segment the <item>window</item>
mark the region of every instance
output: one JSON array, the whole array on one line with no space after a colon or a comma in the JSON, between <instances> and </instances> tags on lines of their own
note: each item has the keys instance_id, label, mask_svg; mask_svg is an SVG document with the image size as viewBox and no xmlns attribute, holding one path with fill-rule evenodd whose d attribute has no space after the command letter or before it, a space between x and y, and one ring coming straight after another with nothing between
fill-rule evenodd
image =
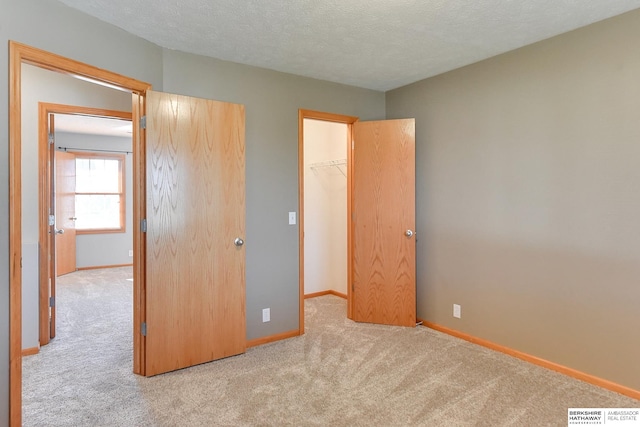
<instances>
[{"instance_id":1,"label":"window","mask_svg":"<svg viewBox=\"0 0 640 427\"><path fill-rule=\"evenodd\" d=\"M79 153L76 156L76 182L75 203L76 229L78 233L125 232L125 198L124 155L98 155Z\"/></svg>"}]
</instances>

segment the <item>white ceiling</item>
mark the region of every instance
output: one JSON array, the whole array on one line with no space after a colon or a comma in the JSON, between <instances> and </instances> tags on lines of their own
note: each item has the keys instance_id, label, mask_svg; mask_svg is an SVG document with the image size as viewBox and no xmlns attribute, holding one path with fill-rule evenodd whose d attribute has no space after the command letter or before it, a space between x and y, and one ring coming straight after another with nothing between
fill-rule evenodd
<instances>
[{"instance_id":1,"label":"white ceiling","mask_svg":"<svg viewBox=\"0 0 640 427\"><path fill-rule=\"evenodd\" d=\"M207 0L59 0L64 4L85 12L163 47L299 75L384 91L402 86L453 69L640 7L640 0Z\"/></svg>"},{"instance_id":2,"label":"white ceiling","mask_svg":"<svg viewBox=\"0 0 640 427\"><path fill-rule=\"evenodd\" d=\"M105 118L90 116L62 114L55 114L55 132L64 132L84 134L114 136L132 138L132 122L130 121L111 118Z\"/></svg>"}]
</instances>

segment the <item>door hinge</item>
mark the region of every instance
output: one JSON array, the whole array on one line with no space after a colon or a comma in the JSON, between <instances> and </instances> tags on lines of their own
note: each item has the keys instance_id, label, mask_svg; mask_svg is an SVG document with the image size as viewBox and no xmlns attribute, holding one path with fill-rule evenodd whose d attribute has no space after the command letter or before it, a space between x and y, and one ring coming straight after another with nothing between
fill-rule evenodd
<instances>
[{"instance_id":1,"label":"door hinge","mask_svg":"<svg viewBox=\"0 0 640 427\"><path fill-rule=\"evenodd\" d=\"M147 333L147 327L146 322L142 322L141 327L141 335L146 337Z\"/></svg>"},{"instance_id":2,"label":"door hinge","mask_svg":"<svg viewBox=\"0 0 640 427\"><path fill-rule=\"evenodd\" d=\"M146 116L142 116L140 119L140 128L142 129L146 129L146 125L147 119L146 121Z\"/></svg>"},{"instance_id":3,"label":"door hinge","mask_svg":"<svg viewBox=\"0 0 640 427\"><path fill-rule=\"evenodd\" d=\"M141 226L141 232L146 233L147 231L147 220L142 218L140 228Z\"/></svg>"},{"instance_id":4,"label":"door hinge","mask_svg":"<svg viewBox=\"0 0 640 427\"><path fill-rule=\"evenodd\" d=\"M55 297L50 297L49 300L49 307L55 307Z\"/></svg>"},{"instance_id":5,"label":"door hinge","mask_svg":"<svg viewBox=\"0 0 640 427\"><path fill-rule=\"evenodd\" d=\"M55 141L55 137L53 133L49 133L48 136L48 141L50 145L53 145Z\"/></svg>"}]
</instances>

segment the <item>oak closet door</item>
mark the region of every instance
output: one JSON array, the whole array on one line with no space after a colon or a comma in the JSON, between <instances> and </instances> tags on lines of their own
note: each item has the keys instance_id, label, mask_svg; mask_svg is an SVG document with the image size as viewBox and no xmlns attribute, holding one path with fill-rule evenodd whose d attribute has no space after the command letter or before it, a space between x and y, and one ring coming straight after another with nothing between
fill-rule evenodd
<instances>
[{"instance_id":1,"label":"oak closet door","mask_svg":"<svg viewBox=\"0 0 640 427\"><path fill-rule=\"evenodd\" d=\"M416 285L415 270L416 266L415 211L415 119L354 122L353 132L352 237L353 241L352 256L352 312L354 321L403 326L416 326Z\"/></svg>"}]
</instances>

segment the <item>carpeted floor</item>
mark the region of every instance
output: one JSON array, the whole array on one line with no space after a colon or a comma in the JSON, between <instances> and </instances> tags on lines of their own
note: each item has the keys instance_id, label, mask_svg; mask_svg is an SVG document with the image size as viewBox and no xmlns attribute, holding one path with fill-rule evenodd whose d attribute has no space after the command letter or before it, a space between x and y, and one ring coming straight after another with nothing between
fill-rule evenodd
<instances>
[{"instance_id":1,"label":"carpeted floor","mask_svg":"<svg viewBox=\"0 0 640 427\"><path fill-rule=\"evenodd\" d=\"M58 279L58 336L37 355L25 358L23 364L23 421L25 426L547 426L566 426L568 407L640 407L640 402L423 327L401 328L355 323L346 319L346 301L332 295L305 301L306 332L304 336L252 348L242 355L150 378L132 375L132 285L130 268L75 272Z\"/></svg>"}]
</instances>

